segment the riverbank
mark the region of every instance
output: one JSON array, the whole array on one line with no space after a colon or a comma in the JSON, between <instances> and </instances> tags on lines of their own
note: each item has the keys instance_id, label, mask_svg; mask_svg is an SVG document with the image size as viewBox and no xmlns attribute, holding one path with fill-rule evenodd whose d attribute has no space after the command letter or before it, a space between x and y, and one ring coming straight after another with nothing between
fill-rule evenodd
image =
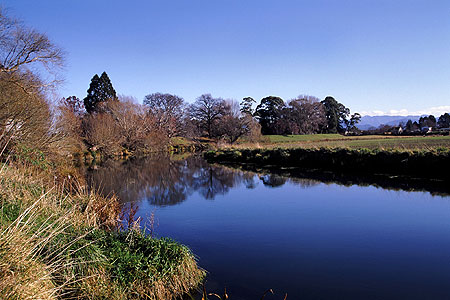
<instances>
[{"instance_id":1,"label":"riverbank","mask_svg":"<svg viewBox=\"0 0 450 300\"><path fill-rule=\"evenodd\" d=\"M77 165L94 165L110 160L126 160L138 158L143 158L160 154L175 154L197 153L211 149L214 142L211 140L204 138L190 139L182 137L174 137L168 145L159 146L137 151L132 151L125 149L116 153L107 155L101 151L99 151L95 148L90 148L82 152L73 153L73 157Z\"/></svg>"},{"instance_id":2,"label":"riverbank","mask_svg":"<svg viewBox=\"0 0 450 300\"><path fill-rule=\"evenodd\" d=\"M252 142L248 142L242 140L228 148L246 149L259 148L270 149L281 148L285 149L292 148L319 148L323 147L361 149L359 148L376 149L404 149L415 150L445 148L450 148L450 136L441 136L437 135L427 136L406 136L384 135L372 135L348 136L337 134L312 134L308 135L264 135L258 143Z\"/></svg>"},{"instance_id":3,"label":"riverbank","mask_svg":"<svg viewBox=\"0 0 450 300\"><path fill-rule=\"evenodd\" d=\"M191 251L186 247L169 239L157 239L147 235L139 229L139 222L131 222L128 230L120 229L123 216L119 203L115 197L103 197L95 193L88 192L81 183L75 182L68 176L61 181L51 171L37 170L35 166L2 164L0 168L0 199L1 203L0 224L0 293L3 299L171 299L177 298L193 289L203 280L204 271L199 268Z\"/></svg>"},{"instance_id":4,"label":"riverbank","mask_svg":"<svg viewBox=\"0 0 450 300\"><path fill-rule=\"evenodd\" d=\"M276 148L274 149L223 149L205 152L204 156L210 162L246 165L250 164L258 167L273 168L296 168L310 170L320 170L351 173L356 174L374 174L403 175L422 178L450 179L448 171L450 167L450 148L440 148L427 150L375 149L321 148L290 148L284 149Z\"/></svg>"}]
</instances>

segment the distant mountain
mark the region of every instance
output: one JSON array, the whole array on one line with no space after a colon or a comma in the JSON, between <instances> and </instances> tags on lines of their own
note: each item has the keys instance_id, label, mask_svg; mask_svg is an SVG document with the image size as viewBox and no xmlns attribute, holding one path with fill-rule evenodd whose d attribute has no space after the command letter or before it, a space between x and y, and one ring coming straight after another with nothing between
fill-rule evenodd
<instances>
[{"instance_id":1,"label":"distant mountain","mask_svg":"<svg viewBox=\"0 0 450 300\"><path fill-rule=\"evenodd\" d=\"M362 130L366 130L372 128L377 128L381 125L386 125L395 126L402 122L405 123L411 119L414 123L414 121L418 121L421 116L362 116L361 119L360 123L357 124L357 127Z\"/></svg>"}]
</instances>

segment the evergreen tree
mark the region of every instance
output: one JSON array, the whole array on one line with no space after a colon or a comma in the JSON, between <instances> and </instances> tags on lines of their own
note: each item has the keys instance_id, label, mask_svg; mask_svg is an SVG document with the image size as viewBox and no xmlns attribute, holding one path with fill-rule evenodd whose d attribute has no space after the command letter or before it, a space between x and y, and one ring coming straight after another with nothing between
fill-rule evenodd
<instances>
[{"instance_id":1,"label":"evergreen tree","mask_svg":"<svg viewBox=\"0 0 450 300\"><path fill-rule=\"evenodd\" d=\"M412 132L414 130L413 125L413 123L411 119L409 119L406 124L405 126L405 130L408 132Z\"/></svg>"},{"instance_id":2,"label":"evergreen tree","mask_svg":"<svg viewBox=\"0 0 450 300\"><path fill-rule=\"evenodd\" d=\"M326 133L341 133L346 130L344 130L343 125L348 123L347 119L350 113L350 110L330 96L328 96L321 102L324 106L327 120Z\"/></svg>"},{"instance_id":3,"label":"evergreen tree","mask_svg":"<svg viewBox=\"0 0 450 300\"><path fill-rule=\"evenodd\" d=\"M419 122L420 128L429 127L435 127L436 125L436 119L433 115L429 115L429 116L420 117Z\"/></svg>"},{"instance_id":4,"label":"evergreen tree","mask_svg":"<svg viewBox=\"0 0 450 300\"><path fill-rule=\"evenodd\" d=\"M285 102L279 97L273 96L269 96L262 99L260 103L256 108L255 113L254 113L261 126L262 134L280 134L279 130L277 130L277 122L281 119L283 115L283 111L286 107Z\"/></svg>"},{"instance_id":5,"label":"evergreen tree","mask_svg":"<svg viewBox=\"0 0 450 300\"><path fill-rule=\"evenodd\" d=\"M450 115L449 113L445 113L439 117L438 122L439 128L449 128L450 126Z\"/></svg>"},{"instance_id":6,"label":"evergreen tree","mask_svg":"<svg viewBox=\"0 0 450 300\"><path fill-rule=\"evenodd\" d=\"M91 80L90 86L87 91L88 95L84 99L84 103L87 113L99 112L101 105L99 104L105 103L109 101L117 101L118 99L116 93L108 76L106 72L103 72L100 77L96 73Z\"/></svg>"},{"instance_id":7,"label":"evergreen tree","mask_svg":"<svg viewBox=\"0 0 450 300\"><path fill-rule=\"evenodd\" d=\"M240 110L243 115L248 115L253 116L254 112L254 110L252 107L255 102L256 104L256 101L251 97L245 97L240 104Z\"/></svg>"}]
</instances>

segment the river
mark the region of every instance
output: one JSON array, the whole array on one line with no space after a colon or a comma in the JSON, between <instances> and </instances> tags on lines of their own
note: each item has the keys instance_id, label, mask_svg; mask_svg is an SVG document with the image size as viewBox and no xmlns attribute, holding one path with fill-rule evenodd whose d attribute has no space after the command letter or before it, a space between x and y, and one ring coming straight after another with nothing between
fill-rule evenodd
<instances>
[{"instance_id":1,"label":"river","mask_svg":"<svg viewBox=\"0 0 450 300\"><path fill-rule=\"evenodd\" d=\"M217 165L211 165L199 157L163 157L165 156L127 162L110 162L98 169L87 172L87 180L96 189L106 194L116 193L124 204L125 211L135 219L141 217L141 226L146 226L149 233L160 237L168 236L190 247L198 257L199 265L208 271L206 286L208 292L220 293L226 288L231 300L259 299L266 289L272 288L276 295L268 295L265 299L283 299L286 292L291 299L450 299L450 197L444 192L384 189L376 185L341 184L304 178L291 178L273 174L252 173Z\"/></svg>"}]
</instances>

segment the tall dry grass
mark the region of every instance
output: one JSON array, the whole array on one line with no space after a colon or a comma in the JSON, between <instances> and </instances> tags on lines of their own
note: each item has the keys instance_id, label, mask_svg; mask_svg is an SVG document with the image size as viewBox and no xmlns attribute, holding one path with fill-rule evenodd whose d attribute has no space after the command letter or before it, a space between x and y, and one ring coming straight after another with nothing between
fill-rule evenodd
<instances>
[{"instance_id":1,"label":"tall dry grass","mask_svg":"<svg viewBox=\"0 0 450 300\"><path fill-rule=\"evenodd\" d=\"M48 172L28 165L4 165L0 165L0 233L0 295L5 299L113 299L121 300L132 299L176 299L198 285L204 277L204 272L198 268L196 261L189 249L173 241L153 239L141 232L138 223L127 232L119 231L121 208L115 196L103 197L94 192L89 192L83 184L75 181L69 184L70 178L55 180L52 170Z\"/></svg>"},{"instance_id":2,"label":"tall dry grass","mask_svg":"<svg viewBox=\"0 0 450 300\"><path fill-rule=\"evenodd\" d=\"M47 223L35 230L36 216L39 210L37 201L33 206L26 210L13 222L7 227L1 231L0 242L0 293L4 299L10 300L17 299L55 299L60 289L53 282L52 277L56 267L55 265L48 265L36 259L40 252L45 248L52 236L58 232L58 227L48 232L50 228Z\"/></svg>"},{"instance_id":3,"label":"tall dry grass","mask_svg":"<svg viewBox=\"0 0 450 300\"><path fill-rule=\"evenodd\" d=\"M0 293L6 299L58 299L67 295L74 295L83 296L84 290L92 290L89 277L95 276L98 272L91 267L100 267L106 259L101 255L92 251L94 247L85 240L91 231L104 227L111 227L119 221L114 216L118 216L117 203L113 198L108 204L106 199L86 192L82 189L74 195L66 194L62 185L49 185L47 174L21 166L13 167L3 165L0 172L0 195L1 205L0 228L1 232L0 245ZM89 248L89 256L82 252Z\"/></svg>"}]
</instances>

